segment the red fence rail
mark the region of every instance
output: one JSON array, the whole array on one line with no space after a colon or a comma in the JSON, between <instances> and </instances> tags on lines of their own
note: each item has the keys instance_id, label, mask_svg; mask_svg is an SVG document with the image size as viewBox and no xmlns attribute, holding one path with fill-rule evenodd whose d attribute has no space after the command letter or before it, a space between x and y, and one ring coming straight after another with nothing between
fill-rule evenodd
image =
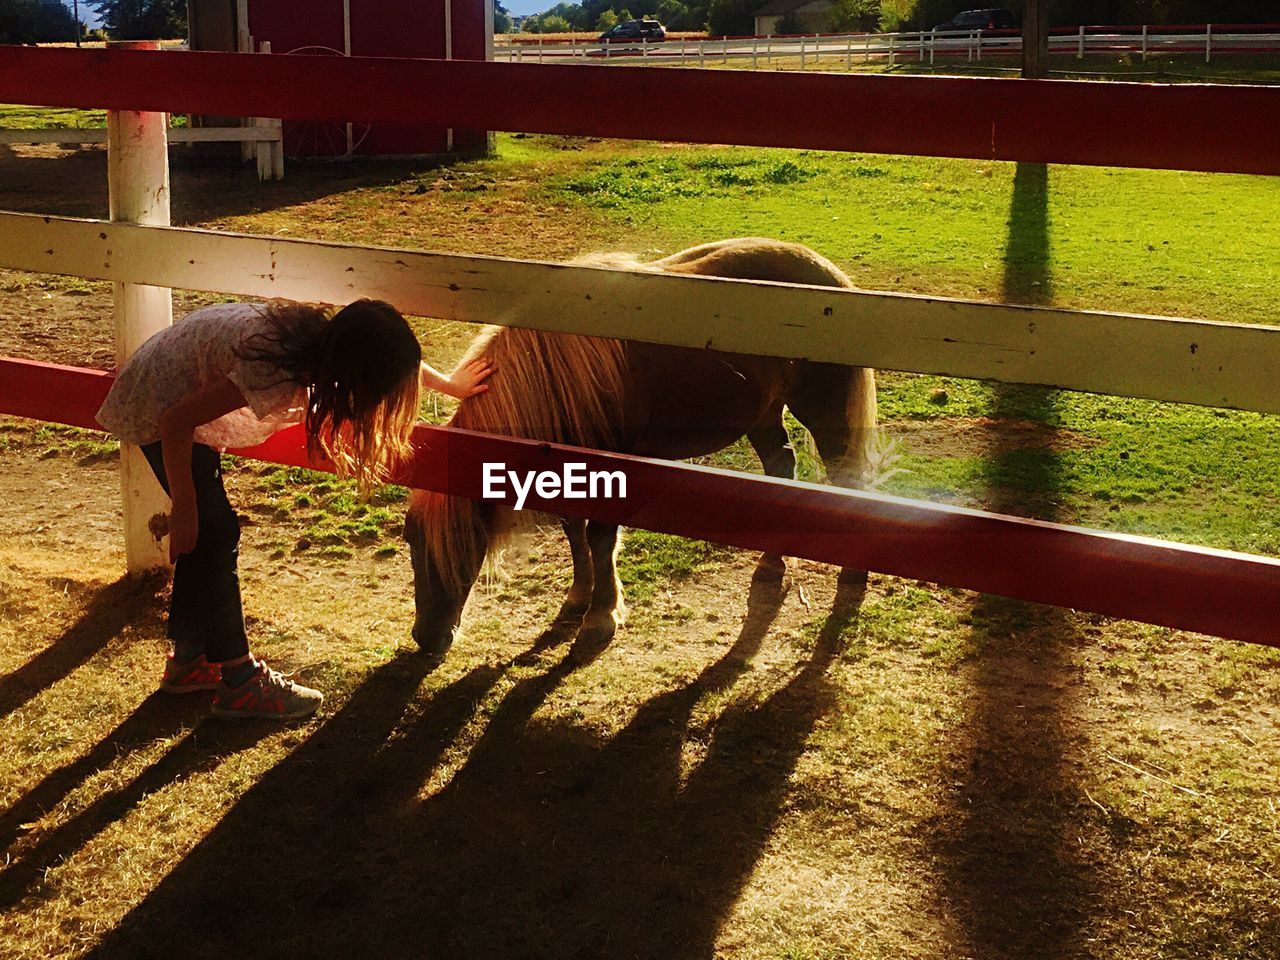
<instances>
[{"instance_id":1,"label":"red fence rail","mask_svg":"<svg viewBox=\"0 0 1280 960\"><path fill-rule=\"evenodd\" d=\"M480 499L482 480L475 464L494 461L516 471L561 470L566 463L583 463L587 470L623 471L627 478L627 499L542 501L531 495L528 507L834 564L928 581L1280 647L1280 560L999 515L875 494L752 476L734 472L423 425L415 434L415 457L395 479L412 487ZM106 372L0 357L0 413L95 429L94 417L114 378ZM261 446L235 453L286 465L326 469L308 460L301 428L289 428Z\"/></svg>"},{"instance_id":2,"label":"red fence rail","mask_svg":"<svg viewBox=\"0 0 1280 960\"><path fill-rule=\"evenodd\" d=\"M465 126L499 130L1037 162L1125 166L1280 175L1280 89L1229 85L1171 85L1006 79L846 75L676 69L637 71L595 66L365 58L316 58L224 53L0 48L0 102L220 115ZM646 109L614 111L601 104L642 103Z\"/></svg>"}]
</instances>

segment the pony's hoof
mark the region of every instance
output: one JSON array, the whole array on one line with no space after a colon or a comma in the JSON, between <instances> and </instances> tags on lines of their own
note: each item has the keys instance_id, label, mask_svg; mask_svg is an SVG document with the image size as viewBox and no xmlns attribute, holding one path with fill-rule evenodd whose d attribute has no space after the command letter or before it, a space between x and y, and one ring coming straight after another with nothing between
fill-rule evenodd
<instances>
[{"instance_id":1,"label":"pony's hoof","mask_svg":"<svg viewBox=\"0 0 1280 960\"><path fill-rule=\"evenodd\" d=\"M785 558L775 555L763 555L753 573L752 578L757 583L770 583L783 581L787 573L787 564Z\"/></svg>"},{"instance_id":2,"label":"pony's hoof","mask_svg":"<svg viewBox=\"0 0 1280 960\"><path fill-rule=\"evenodd\" d=\"M841 569L837 582L836 592L833 604L833 612L848 615L858 610L864 601L868 584L868 572L849 569Z\"/></svg>"},{"instance_id":3,"label":"pony's hoof","mask_svg":"<svg viewBox=\"0 0 1280 960\"><path fill-rule=\"evenodd\" d=\"M569 653L570 660L576 664L586 664L597 658L607 647L616 634L618 625L611 614L606 620L595 620L586 623L579 629Z\"/></svg>"},{"instance_id":4,"label":"pony's hoof","mask_svg":"<svg viewBox=\"0 0 1280 960\"><path fill-rule=\"evenodd\" d=\"M582 602L566 599L557 613L553 621L553 626L561 628L580 625L589 607L589 602L583 600Z\"/></svg>"}]
</instances>

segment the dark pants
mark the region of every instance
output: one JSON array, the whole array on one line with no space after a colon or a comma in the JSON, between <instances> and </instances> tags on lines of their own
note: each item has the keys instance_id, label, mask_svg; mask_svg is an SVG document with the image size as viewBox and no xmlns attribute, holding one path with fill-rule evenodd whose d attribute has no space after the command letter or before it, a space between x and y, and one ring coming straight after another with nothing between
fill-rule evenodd
<instances>
[{"instance_id":1,"label":"dark pants","mask_svg":"<svg viewBox=\"0 0 1280 960\"><path fill-rule=\"evenodd\" d=\"M192 470L198 514L198 532L195 550L178 558L174 572L167 635L186 650L203 651L210 661L219 662L241 658L249 652L243 615L237 569L240 522L225 493L219 452L207 446L194 443L192 450ZM141 448L161 485L170 492L160 444L156 442Z\"/></svg>"}]
</instances>

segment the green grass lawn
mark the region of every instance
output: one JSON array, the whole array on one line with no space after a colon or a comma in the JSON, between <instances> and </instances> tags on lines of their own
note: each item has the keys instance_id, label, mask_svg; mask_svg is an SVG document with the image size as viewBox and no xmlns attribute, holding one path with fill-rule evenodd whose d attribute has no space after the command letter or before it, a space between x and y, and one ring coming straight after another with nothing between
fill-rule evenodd
<instances>
[{"instance_id":1,"label":"green grass lawn","mask_svg":"<svg viewBox=\"0 0 1280 960\"><path fill-rule=\"evenodd\" d=\"M106 127L105 110L85 110L70 108L55 108L32 106L0 104L0 129L39 130L61 128L83 128Z\"/></svg>"},{"instance_id":2,"label":"green grass lawn","mask_svg":"<svg viewBox=\"0 0 1280 960\"><path fill-rule=\"evenodd\" d=\"M552 172L539 189L547 202L618 221L636 247L667 251L714 237L762 234L812 245L844 267L860 287L1254 323L1275 323L1280 273L1280 181L1257 177L965 161L723 148L680 148L589 144L571 170ZM984 419L993 438L1003 420L1029 421L1049 427L1059 440L1027 449L999 449L996 438L942 455L913 451L909 439L886 489L901 494L982 504L994 485L1016 494L1001 501L1006 510L1259 552L1280 553L1280 502L1274 482L1280 463L1280 422L1275 417L1056 391L888 373L881 375L881 413L889 421L930 421L929 436L945 436L951 427L967 437ZM503 138L496 163L559 163L562 151ZM752 457L743 445L719 460L745 467Z\"/></svg>"}]
</instances>

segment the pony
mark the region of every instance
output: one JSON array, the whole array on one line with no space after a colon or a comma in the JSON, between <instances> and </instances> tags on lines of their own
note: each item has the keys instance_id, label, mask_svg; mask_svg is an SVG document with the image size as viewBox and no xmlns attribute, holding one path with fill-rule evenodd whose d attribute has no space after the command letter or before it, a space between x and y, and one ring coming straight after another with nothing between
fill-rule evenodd
<instances>
[{"instance_id":1,"label":"pony","mask_svg":"<svg viewBox=\"0 0 1280 960\"><path fill-rule=\"evenodd\" d=\"M471 430L666 459L685 459L710 455L746 436L769 476L793 478L797 461L783 422L784 407L806 428L832 483L848 487L867 486L875 469L876 388L873 370L845 365L493 326L476 336L462 360L485 355L497 365L488 391L462 401L449 424ZM415 610L414 639L426 654L442 658L451 645L466 601L486 558L509 532L512 510L501 505L424 491L412 491L404 529L414 572ZM704 244L646 263L626 254L593 255L576 262L625 269L853 288L847 276L829 260L802 245L760 238L737 238ZM616 566L620 528L610 524L564 517L562 524L572 556L573 579L554 622L560 632L577 631L574 649L602 650L625 620L626 610ZM787 565L783 556L763 555L752 577L758 582L783 581ZM840 585L859 583L862 571L841 570Z\"/></svg>"}]
</instances>

